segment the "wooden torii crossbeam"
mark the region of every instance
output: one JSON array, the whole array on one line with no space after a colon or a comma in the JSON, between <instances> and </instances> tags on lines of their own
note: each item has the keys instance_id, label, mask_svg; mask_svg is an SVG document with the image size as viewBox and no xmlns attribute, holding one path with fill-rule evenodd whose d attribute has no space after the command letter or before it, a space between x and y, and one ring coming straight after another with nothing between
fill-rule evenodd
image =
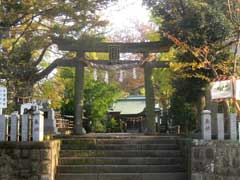
<instances>
[{"instance_id":1,"label":"wooden torii crossbeam","mask_svg":"<svg viewBox=\"0 0 240 180\"><path fill-rule=\"evenodd\" d=\"M160 53L169 51L170 45L166 45L159 42L150 42L128 43L113 43L97 42L93 40L82 39L78 40L72 40L54 37L52 38L53 42L58 45L59 50L68 51L73 51L77 52L78 56L70 65L75 67L76 74L75 83L75 109L74 134L82 134L83 100L84 74L84 68L86 65L86 61L99 65L130 65L135 63L139 63L139 60L131 61L133 60L119 60L120 53L143 53L147 58L147 54L152 53ZM155 110L154 91L151 77L153 68L165 68L169 67L169 62L155 61L147 62L149 61L143 61L143 63L138 65L144 68L145 85L146 107L146 120L144 123L144 130L147 132L152 133L156 131L155 124ZM87 60L84 58L86 52L104 52L109 53L109 60Z\"/></svg>"}]
</instances>

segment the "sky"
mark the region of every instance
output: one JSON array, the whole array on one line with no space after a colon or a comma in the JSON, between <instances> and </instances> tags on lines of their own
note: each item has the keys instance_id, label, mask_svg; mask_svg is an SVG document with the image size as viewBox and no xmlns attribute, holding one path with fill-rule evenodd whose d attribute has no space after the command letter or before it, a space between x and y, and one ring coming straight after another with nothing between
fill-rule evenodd
<instances>
[{"instance_id":1,"label":"sky","mask_svg":"<svg viewBox=\"0 0 240 180\"><path fill-rule=\"evenodd\" d=\"M106 10L104 10L103 14L103 18L108 20L109 22L107 29L109 35L114 34L114 32L128 31L132 32L133 31L137 31L134 23L149 24L150 20L150 13L147 9L147 8L142 5L142 0L118 0L117 4L111 6Z\"/></svg>"}]
</instances>

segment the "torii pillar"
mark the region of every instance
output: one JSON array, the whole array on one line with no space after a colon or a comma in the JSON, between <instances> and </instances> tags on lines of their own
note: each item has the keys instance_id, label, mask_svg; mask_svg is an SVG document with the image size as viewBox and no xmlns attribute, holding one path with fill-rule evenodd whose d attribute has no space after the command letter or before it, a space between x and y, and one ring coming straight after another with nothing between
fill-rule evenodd
<instances>
[{"instance_id":1,"label":"torii pillar","mask_svg":"<svg viewBox=\"0 0 240 180\"><path fill-rule=\"evenodd\" d=\"M83 62L80 61L75 67L75 79L74 104L74 125L74 134L79 135L83 134L83 102L84 84L84 73L85 69L84 66L85 66ZM82 54L78 54L79 59L80 59L84 57L84 53L80 53Z\"/></svg>"},{"instance_id":2,"label":"torii pillar","mask_svg":"<svg viewBox=\"0 0 240 180\"><path fill-rule=\"evenodd\" d=\"M147 63L144 64L144 78L145 88L146 106L145 111L146 115L146 119L144 123L144 131L148 133L154 133L156 132L155 121L155 103L154 92L152 80L152 69L151 64L147 62Z\"/></svg>"}]
</instances>

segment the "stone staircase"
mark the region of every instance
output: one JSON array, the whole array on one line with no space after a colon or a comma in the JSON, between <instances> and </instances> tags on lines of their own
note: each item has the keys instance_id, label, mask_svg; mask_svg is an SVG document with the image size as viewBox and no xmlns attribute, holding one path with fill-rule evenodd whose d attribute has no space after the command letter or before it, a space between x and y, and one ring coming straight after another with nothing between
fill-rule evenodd
<instances>
[{"instance_id":1,"label":"stone staircase","mask_svg":"<svg viewBox=\"0 0 240 180\"><path fill-rule=\"evenodd\" d=\"M176 137L168 137L150 136L126 134L112 134L110 135L100 135L65 138L62 141L59 164L56 176L56 180L187 180L187 176L184 159L178 147Z\"/></svg>"}]
</instances>

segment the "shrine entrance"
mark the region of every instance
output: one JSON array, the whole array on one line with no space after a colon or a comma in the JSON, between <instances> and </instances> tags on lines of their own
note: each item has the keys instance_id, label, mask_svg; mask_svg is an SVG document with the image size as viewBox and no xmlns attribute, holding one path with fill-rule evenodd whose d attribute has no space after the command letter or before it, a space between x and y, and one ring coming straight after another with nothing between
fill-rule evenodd
<instances>
[{"instance_id":1,"label":"shrine entrance","mask_svg":"<svg viewBox=\"0 0 240 180\"><path fill-rule=\"evenodd\" d=\"M153 68L169 68L169 61L159 61L156 59L152 59L147 56L151 53L160 53L169 51L170 45L166 45L160 42L151 42L129 43L111 43L97 42L94 40L72 40L54 37L53 42L58 45L59 50L77 52L77 58L63 60L60 66L69 67L75 67L76 74L75 81L75 103L74 126L74 134L82 134L83 122L83 100L84 78L84 71L85 67L100 68L104 70L110 67L114 70L131 69L131 68L140 67L144 69L145 92L146 100L146 107L145 111L146 115L146 119L143 124L144 132L152 133L156 132L155 123L155 111L154 113L155 106L154 95L154 91L152 83L152 72ZM96 60L86 59L85 54L88 52L92 52L109 53L109 60ZM120 60L120 53L139 53L143 54L144 59L140 60Z\"/></svg>"}]
</instances>

